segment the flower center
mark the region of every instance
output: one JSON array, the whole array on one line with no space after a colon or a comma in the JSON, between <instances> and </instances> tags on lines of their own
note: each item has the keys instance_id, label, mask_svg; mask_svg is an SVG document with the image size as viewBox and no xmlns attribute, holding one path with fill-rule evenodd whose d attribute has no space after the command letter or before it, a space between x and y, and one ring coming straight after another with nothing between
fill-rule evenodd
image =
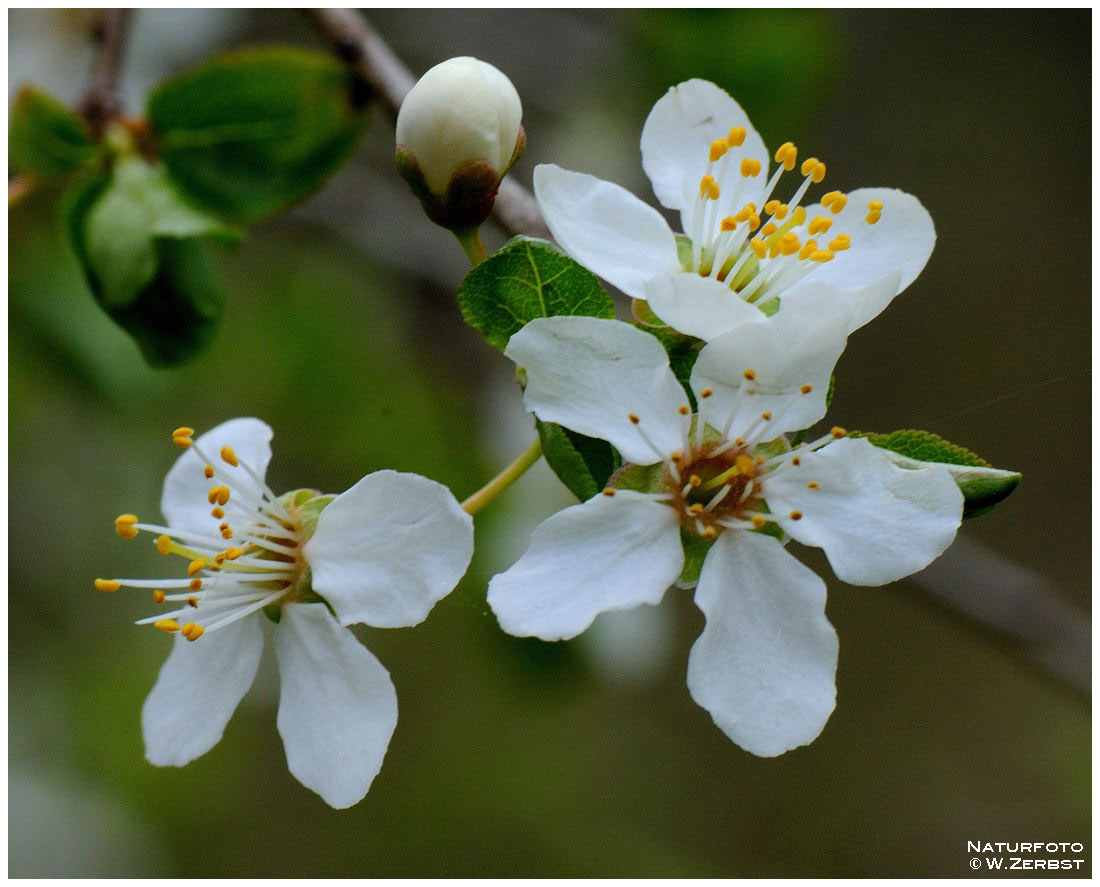
<instances>
[{"instance_id":1,"label":"flower center","mask_svg":"<svg viewBox=\"0 0 1100 887\"><path fill-rule=\"evenodd\" d=\"M196 454L194 470L211 483L205 501L210 506L209 531L182 530L140 522L134 514L121 514L115 521L116 532L125 539L135 538L141 530L154 534L157 551L163 555L177 555L188 561L185 578L157 579L96 579L95 588L112 593L123 586L151 589L154 603L176 603L176 609L140 620L137 624L151 624L166 632L179 632L190 641L261 609L284 604L310 594L308 586L309 568L300 550L306 538L305 504L317 495L311 491L300 491L276 498L258 473L228 445L221 447L216 461L193 442L193 429L183 427L173 432L173 443Z\"/></svg>"},{"instance_id":2,"label":"flower center","mask_svg":"<svg viewBox=\"0 0 1100 887\"><path fill-rule=\"evenodd\" d=\"M761 485L758 470L765 458L753 456L748 448L708 447L689 463L682 463L674 473L666 468L664 482L668 505L678 512L683 523L692 528L703 538L713 538L733 521L739 526L752 521L760 506Z\"/></svg>"},{"instance_id":3,"label":"flower center","mask_svg":"<svg viewBox=\"0 0 1100 887\"><path fill-rule=\"evenodd\" d=\"M850 233L830 233L836 215L846 207L849 198L841 191L829 191L819 201L830 214L811 217L800 203L811 185L823 182L827 166L815 157L808 158L799 166L803 179L786 203L771 197L783 173L796 169L798 151L792 142L785 143L774 154L777 167L765 186L760 207L754 202L739 202L747 181L767 172L767 158L742 157L736 170L730 167L731 158L745 141L745 128L733 127L727 136L711 143L706 170L700 181L698 194L684 218L691 247L690 259L684 262L684 270L725 283L743 299L761 306L853 245ZM871 226L880 220L883 209L882 201L869 201L864 222Z\"/></svg>"}]
</instances>

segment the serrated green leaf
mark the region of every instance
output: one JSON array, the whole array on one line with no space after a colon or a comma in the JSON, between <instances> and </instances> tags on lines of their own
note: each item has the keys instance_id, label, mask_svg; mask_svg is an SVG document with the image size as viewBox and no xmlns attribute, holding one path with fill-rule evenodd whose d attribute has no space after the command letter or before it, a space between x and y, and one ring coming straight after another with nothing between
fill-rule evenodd
<instances>
[{"instance_id":1,"label":"serrated green leaf","mask_svg":"<svg viewBox=\"0 0 1100 887\"><path fill-rule=\"evenodd\" d=\"M1019 472L993 468L988 462L967 449L949 442L930 432L915 430L900 430L888 434L853 431L849 433L849 437L863 437L884 450L891 460L902 467L917 468L940 465L946 468L955 480L964 496L964 518L971 518L987 512L1011 493L1023 478Z\"/></svg>"},{"instance_id":2,"label":"serrated green leaf","mask_svg":"<svg viewBox=\"0 0 1100 887\"><path fill-rule=\"evenodd\" d=\"M521 236L513 239L474 268L458 288L458 303L466 321L480 331L489 343L503 350L511 336L535 318L565 315L581 315L607 319L614 318L614 304L595 276L548 242Z\"/></svg>"},{"instance_id":3,"label":"serrated green leaf","mask_svg":"<svg viewBox=\"0 0 1100 887\"><path fill-rule=\"evenodd\" d=\"M584 501L596 495L606 486L608 479L619 466L621 460L616 450L604 441L588 437L556 424L537 420L536 425L542 446L543 454L548 464L566 486L579 500Z\"/></svg>"},{"instance_id":4,"label":"serrated green leaf","mask_svg":"<svg viewBox=\"0 0 1100 887\"><path fill-rule=\"evenodd\" d=\"M99 152L78 116L50 95L34 86L24 86L17 95L12 108L9 131L9 166L13 172L41 176L46 179L54 179L91 164Z\"/></svg>"},{"instance_id":5,"label":"serrated green leaf","mask_svg":"<svg viewBox=\"0 0 1100 887\"><path fill-rule=\"evenodd\" d=\"M190 198L224 216L239 222L253 221L283 210L317 190L344 162L361 133L364 123L360 82L339 61L325 54L282 47L272 47L226 53L162 84L149 98L148 111L157 150L171 175Z\"/></svg>"}]
</instances>

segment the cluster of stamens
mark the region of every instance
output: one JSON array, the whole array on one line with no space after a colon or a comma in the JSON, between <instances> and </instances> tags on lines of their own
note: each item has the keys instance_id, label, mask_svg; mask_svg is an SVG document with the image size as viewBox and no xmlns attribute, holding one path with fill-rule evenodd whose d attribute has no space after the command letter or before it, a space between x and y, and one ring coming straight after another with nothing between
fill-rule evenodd
<instances>
[{"instance_id":1,"label":"cluster of stamens","mask_svg":"<svg viewBox=\"0 0 1100 887\"><path fill-rule=\"evenodd\" d=\"M736 173L728 168L733 149L742 146L746 137L745 127L733 127L726 136L711 143L706 171L700 180L698 196L684 220L692 251L688 270L725 283L746 301L762 304L852 246L851 234L837 232L826 242L835 219L831 218L846 208L848 196L836 190L824 194L819 201L830 214L808 218L807 209L799 205L811 185L823 182L827 166L814 156L803 161L799 168L804 180L786 202L771 197L783 173L796 169L798 151L792 142L785 143L774 154L777 167L765 186L761 207L752 201L739 205L739 194L744 183L766 171L767 165L755 158L743 157ZM868 201L865 223L871 226L879 221L884 207L880 200Z\"/></svg>"},{"instance_id":2,"label":"cluster of stamens","mask_svg":"<svg viewBox=\"0 0 1100 887\"><path fill-rule=\"evenodd\" d=\"M759 530L775 518L767 507L765 487L768 479L777 473L801 468L803 455L847 435L846 429L835 427L826 435L792 448L775 428L796 401L792 397L783 410L763 411L736 437L731 437L731 429L744 399L760 393L756 370L744 369L743 379L722 429L705 427L699 416L693 415L687 404L680 406L682 448L671 453L663 453L646 431L641 418L634 412L627 416L642 439L664 463L664 491L649 495L676 510L682 523L705 539L713 539L725 529ZM706 387L698 392L699 400L706 400L714 395L713 389ZM807 382L797 390L800 396L810 395L814 387ZM807 480L808 490L822 489L819 480ZM793 520L802 520L802 511L792 511L786 516ZM615 489L607 488L603 495L615 496Z\"/></svg>"},{"instance_id":3,"label":"cluster of stamens","mask_svg":"<svg viewBox=\"0 0 1100 887\"><path fill-rule=\"evenodd\" d=\"M228 446L220 447L220 462L236 470L218 478L215 463L193 440L194 430L183 426L172 432L172 441L181 448L195 450L204 478L213 482L207 494L211 520L209 535L140 522L135 514L122 514L114 520L117 534L126 540L137 537L142 530L154 534L156 550L163 555L175 554L187 559L186 577L160 580L130 579L95 579L96 589L113 593L123 587L151 589L154 604L174 603L176 610L139 620L137 624L151 624L162 631L177 632L190 641L270 605L278 604L293 596L303 565L300 549L301 524L289 507L269 489L260 476Z\"/></svg>"}]
</instances>

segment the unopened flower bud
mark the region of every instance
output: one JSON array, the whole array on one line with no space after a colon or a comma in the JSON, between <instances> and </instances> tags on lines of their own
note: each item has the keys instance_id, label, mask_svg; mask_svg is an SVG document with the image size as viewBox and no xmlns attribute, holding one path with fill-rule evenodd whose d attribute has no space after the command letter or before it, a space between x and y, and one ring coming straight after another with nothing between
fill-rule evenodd
<instances>
[{"instance_id":1,"label":"unopened flower bud","mask_svg":"<svg viewBox=\"0 0 1100 887\"><path fill-rule=\"evenodd\" d=\"M494 66L470 57L457 57L438 64L423 75L403 101L396 123L396 158L399 171L421 201L429 217L438 224L458 232L478 227L491 212L499 183L526 145L520 98L510 80Z\"/></svg>"}]
</instances>

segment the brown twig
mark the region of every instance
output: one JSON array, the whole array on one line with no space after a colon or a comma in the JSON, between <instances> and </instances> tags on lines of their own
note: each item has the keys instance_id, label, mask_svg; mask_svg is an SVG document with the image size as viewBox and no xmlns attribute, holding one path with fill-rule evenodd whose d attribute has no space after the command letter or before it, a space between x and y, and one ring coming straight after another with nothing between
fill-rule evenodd
<instances>
[{"instance_id":1,"label":"brown twig","mask_svg":"<svg viewBox=\"0 0 1100 887\"><path fill-rule=\"evenodd\" d=\"M961 537L946 554L912 580L939 604L1003 646L1019 652L1030 664L1036 665L1075 690L1089 696L1091 647L1088 617L1061 601L1043 578L989 550ZM340 56L382 100L393 118L416 78L355 9L312 9L305 11ZM532 194L508 178L502 183L493 212L499 223L510 232L550 236Z\"/></svg>"},{"instance_id":2,"label":"brown twig","mask_svg":"<svg viewBox=\"0 0 1100 887\"><path fill-rule=\"evenodd\" d=\"M93 34L97 47L90 83L79 106L79 112L87 123L94 139L101 137L106 126L121 115L121 104L118 94L118 78L129 17L131 9L106 9L97 20Z\"/></svg>"},{"instance_id":3,"label":"brown twig","mask_svg":"<svg viewBox=\"0 0 1100 887\"><path fill-rule=\"evenodd\" d=\"M412 73L370 26L361 13L348 9L307 9L306 14L331 44L335 53L356 73L382 102L391 116L395 118L403 100L416 81ZM547 238L549 234L532 194L512 178L505 178L500 187L492 213L499 224L513 234L522 233Z\"/></svg>"}]
</instances>

